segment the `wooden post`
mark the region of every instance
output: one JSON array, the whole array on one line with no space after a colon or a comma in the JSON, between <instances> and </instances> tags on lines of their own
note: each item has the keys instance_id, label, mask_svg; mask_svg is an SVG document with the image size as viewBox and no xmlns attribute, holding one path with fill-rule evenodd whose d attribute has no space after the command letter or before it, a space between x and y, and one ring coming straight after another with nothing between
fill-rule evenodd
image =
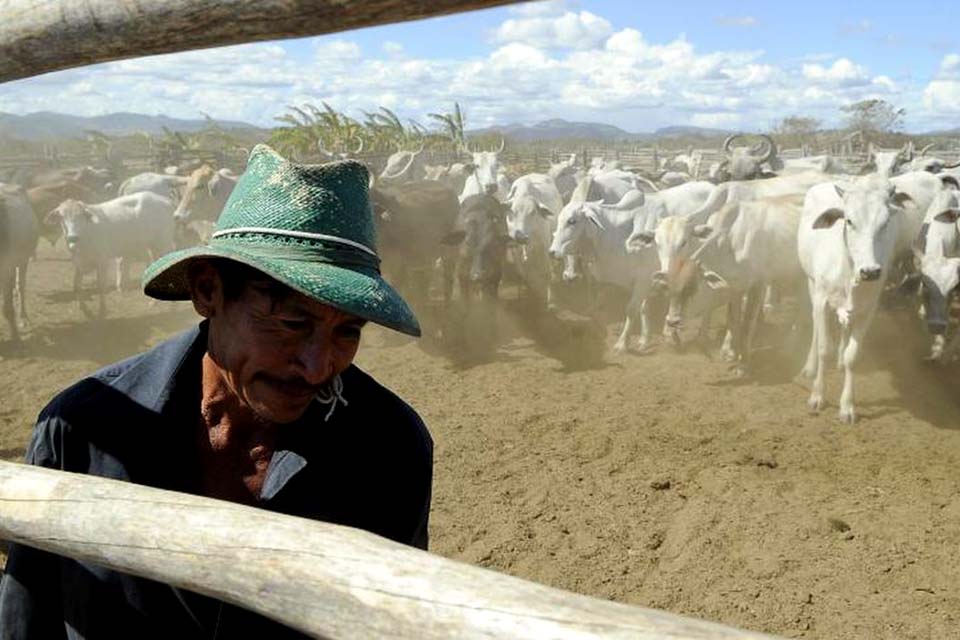
<instances>
[{"instance_id":1,"label":"wooden post","mask_svg":"<svg viewBox=\"0 0 960 640\"><path fill-rule=\"evenodd\" d=\"M516 0L137 0L6 0L0 3L0 82L98 62L208 47L322 34L509 4Z\"/></svg>"},{"instance_id":2,"label":"wooden post","mask_svg":"<svg viewBox=\"0 0 960 640\"><path fill-rule=\"evenodd\" d=\"M188 589L247 608L318 638L391 638L424 640L454 638L559 638L757 640L769 637L667 613L573 594L439 557L351 528L282 515L255 508L117 481L0 461L0 538Z\"/></svg>"}]
</instances>

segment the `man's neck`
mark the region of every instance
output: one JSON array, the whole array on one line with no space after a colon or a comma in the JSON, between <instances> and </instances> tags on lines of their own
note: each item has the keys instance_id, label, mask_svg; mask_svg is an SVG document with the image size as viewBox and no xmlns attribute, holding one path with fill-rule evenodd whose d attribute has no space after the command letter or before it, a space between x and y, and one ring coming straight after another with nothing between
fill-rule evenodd
<instances>
[{"instance_id":1,"label":"man's neck","mask_svg":"<svg viewBox=\"0 0 960 640\"><path fill-rule=\"evenodd\" d=\"M204 493L211 496L238 502L254 503L259 495L276 442L278 427L264 421L245 405L230 386L216 363L205 353L202 362L202 373L199 444L201 457Z\"/></svg>"}]
</instances>

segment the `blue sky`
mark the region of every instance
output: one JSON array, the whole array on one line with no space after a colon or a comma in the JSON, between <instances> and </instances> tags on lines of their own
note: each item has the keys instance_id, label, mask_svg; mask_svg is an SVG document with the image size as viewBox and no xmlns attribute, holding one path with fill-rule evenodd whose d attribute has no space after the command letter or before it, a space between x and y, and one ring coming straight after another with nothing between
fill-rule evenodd
<instances>
[{"instance_id":1,"label":"blue sky","mask_svg":"<svg viewBox=\"0 0 960 640\"><path fill-rule=\"evenodd\" d=\"M787 115L810 115L831 126L841 124L840 106L875 96L907 109L907 131L960 126L960 2L895 3L759 2L701 2L643 3L614 0L553 0L324 36L130 60L51 74L0 86L0 111L19 113L48 110L90 115L122 110L197 118L200 112L267 125L290 104L324 101L357 117L381 104L421 122L429 111L448 111L456 99L465 107L471 127L510 122L531 123L554 117L612 123L631 131L647 131L675 123L762 131Z\"/></svg>"}]
</instances>

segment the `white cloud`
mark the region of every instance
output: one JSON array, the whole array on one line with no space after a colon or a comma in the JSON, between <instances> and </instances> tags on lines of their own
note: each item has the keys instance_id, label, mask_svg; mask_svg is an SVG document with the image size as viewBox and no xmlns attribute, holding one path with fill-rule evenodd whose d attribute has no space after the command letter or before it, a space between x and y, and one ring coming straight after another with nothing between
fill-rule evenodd
<instances>
[{"instance_id":1,"label":"white cloud","mask_svg":"<svg viewBox=\"0 0 960 640\"><path fill-rule=\"evenodd\" d=\"M533 122L553 117L611 122L635 132L672 124L758 129L789 114L810 115L830 125L840 123L839 106L870 97L883 97L925 122L959 112L960 54L943 56L936 75L925 88L902 75L874 73L851 58L821 52L777 62L763 51L741 48L702 50L684 36L654 40L633 28L614 29L605 18L574 8L572 0L515 6L496 30L495 44L482 53L455 59L443 54L427 58L406 50L399 32L392 32L393 40L364 49L344 35L307 40L306 55L289 53L286 44L263 43L117 62L56 73L7 85L0 97L0 111L64 110L88 115L114 111L161 113L179 117L198 117L201 110L219 118L244 120L268 126L290 104L325 102L357 118L383 104L403 117L426 121L425 113L449 109L455 100L465 107L470 127L509 122Z\"/></svg>"},{"instance_id":2,"label":"white cloud","mask_svg":"<svg viewBox=\"0 0 960 640\"><path fill-rule=\"evenodd\" d=\"M925 88L923 94L923 104L927 109L943 113L956 114L960 113L960 54L951 53L945 56L941 62L937 75Z\"/></svg>"},{"instance_id":3,"label":"white cloud","mask_svg":"<svg viewBox=\"0 0 960 640\"><path fill-rule=\"evenodd\" d=\"M715 18L715 22L721 26L738 27L755 27L759 25L759 20L753 16L723 16Z\"/></svg>"},{"instance_id":4,"label":"white cloud","mask_svg":"<svg viewBox=\"0 0 960 640\"><path fill-rule=\"evenodd\" d=\"M392 57L397 57L403 54L404 48L402 44L398 42L394 41L385 41L381 46L382 50L388 55Z\"/></svg>"},{"instance_id":5,"label":"white cloud","mask_svg":"<svg viewBox=\"0 0 960 640\"><path fill-rule=\"evenodd\" d=\"M690 124L694 126L713 128L736 128L742 123L742 115L735 113L695 113L690 120Z\"/></svg>"},{"instance_id":6,"label":"white cloud","mask_svg":"<svg viewBox=\"0 0 960 640\"><path fill-rule=\"evenodd\" d=\"M612 32L612 27L608 21L587 11L576 13L568 11L559 16L545 16L539 15L508 19L495 30L495 41L503 43L522 43L539 48L554 49L588 49L594 47Z\"/></svg>"},{"instance_id":7,"label":"white cloud","mask_svg":"<svg viewBox=\"0 0 960 640\"><path fill-rule=\"evenodd\" d=\"M326 61L352 61L359 60L362 55L359 45L354 42L345 40L334 40L329 42L318 39L314 46L314 52L317 60Z\"/></svg>"},{"instance_id":8,"label":"white cloud","mask_svg":"<svg viewBox=\"0 0 960 640\"><path fill-rule=\"evenodd\" d=\"M861 85L869 82L869 77L865 68L852 62L847 58L839 58L829 67L825 67L818 64L805 64L802 68L803 75L806 79L817 82L847 86Z\"/></svg>"}]
</instances>

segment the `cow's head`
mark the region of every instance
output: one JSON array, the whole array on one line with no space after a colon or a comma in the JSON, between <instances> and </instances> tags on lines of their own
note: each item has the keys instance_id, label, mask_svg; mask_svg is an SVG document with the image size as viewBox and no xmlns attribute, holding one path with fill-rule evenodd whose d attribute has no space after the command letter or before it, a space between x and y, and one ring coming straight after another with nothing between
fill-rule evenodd
<instances>
[{"instance_id":1,"label":"cow's head","mask_svg":"<svg viewBox=\"0 0 960 640\"><path fill-rule=\"evenodd\" d=\"M735 147L733 142L744 136L741 134L736 134L728 137L725 141L723 147L723 152L726 157L726 170L732 180L747 180L761 177L763 170L763 165L769 163L776 158L776 145L768 135L760 135L761 141L756 145L749 147Z\"/></svg>"},{"instance_id":2,"label":"cow's head","mask_svg":"<svg viewBox=\"0 0 960 640\"><path fill-rule=\"evenodd\" d=\"M83 239L89 226L101 223L100 213L95 209L78 200L69 199L62 202L45 216L43 221L46 226L60 225L68 248L72 253L82 247Z\"/></svg>"},{"instance_id":3,"label":"cow's head","mask_svg":"<svg viewBox=\"0 0 960 640\"><path fill-rule=\"evenodd\" d=\"M565 205L558 217L557 223L550 249L551 256L557 259L575 253L587 237L603 230L604 226L601 215L602 199L590 202L572 202Z\"/></svg>"},{"instance_id":4,"label":"cow's head","mask_svg":"<svg viewBox=\"0 0 960 640\"><path fill-rule=\"evenodd\" d=\"M553 214L541 205L535 198L527 195L513 197L508 203L509 207L506 220L508 235L519 244L526 244L540 232L549 227L549 221Z\"/></svg>"},{"instance_id":5,"label":"cow's head","mask_svg":"<svg viewBox=\"0 0 960 640\"><path fill-rule=\"evenodd\" d=\"M913 144L908 142L900 150L888 151L877 148L872 142L868 146L866 160L861 171L865 173L872 172L883 177L891 177L900 174L905 166L914 159Z\"/></svg>"},{"instance_id":6,"label":"cow's head","mask_svg":"<svg viewBox=\"0 0 960 640\"><path fill-rule=\"evenodd\" d=\"M502 137L499 149L487 151L476 151L466 147L460 147L463 152L469 154L473 168L472 175L477 182L480 192L491 196L498 192L498 176L500 172L499 155L505 147L505 141Z\"/></svg>"},{"instance_id":7,"label":"cow's head","mask_svg":"<svg viewBox=\"0 0 960 640\"><path fill-rule=\"evenodd\" d=\"M912 202L908 195L898 191L885 177L863 179L845 186L834 184L834 188L839 200L836 206L829 207L822 211L812 223L814 229L824 230L837 228L837 232L842 233L843 240L853 267L854 284L879 281L885 278L883 267L891 257L903 208Z\"/></svg>"},{"instance_id":8,"label":"cow's head","mask_svg":"<svg viewBox=\"0 0 960 640\"><path fill-rule=\"evenodd\" d=\"M378 178L388 182L403 182L420 179L423 172L423 162L420 156L424 148L422 140L419 148L413 151L407 150L399 150L392 154L388 159L385 167Z\"/></svg>"}]
</instances>

